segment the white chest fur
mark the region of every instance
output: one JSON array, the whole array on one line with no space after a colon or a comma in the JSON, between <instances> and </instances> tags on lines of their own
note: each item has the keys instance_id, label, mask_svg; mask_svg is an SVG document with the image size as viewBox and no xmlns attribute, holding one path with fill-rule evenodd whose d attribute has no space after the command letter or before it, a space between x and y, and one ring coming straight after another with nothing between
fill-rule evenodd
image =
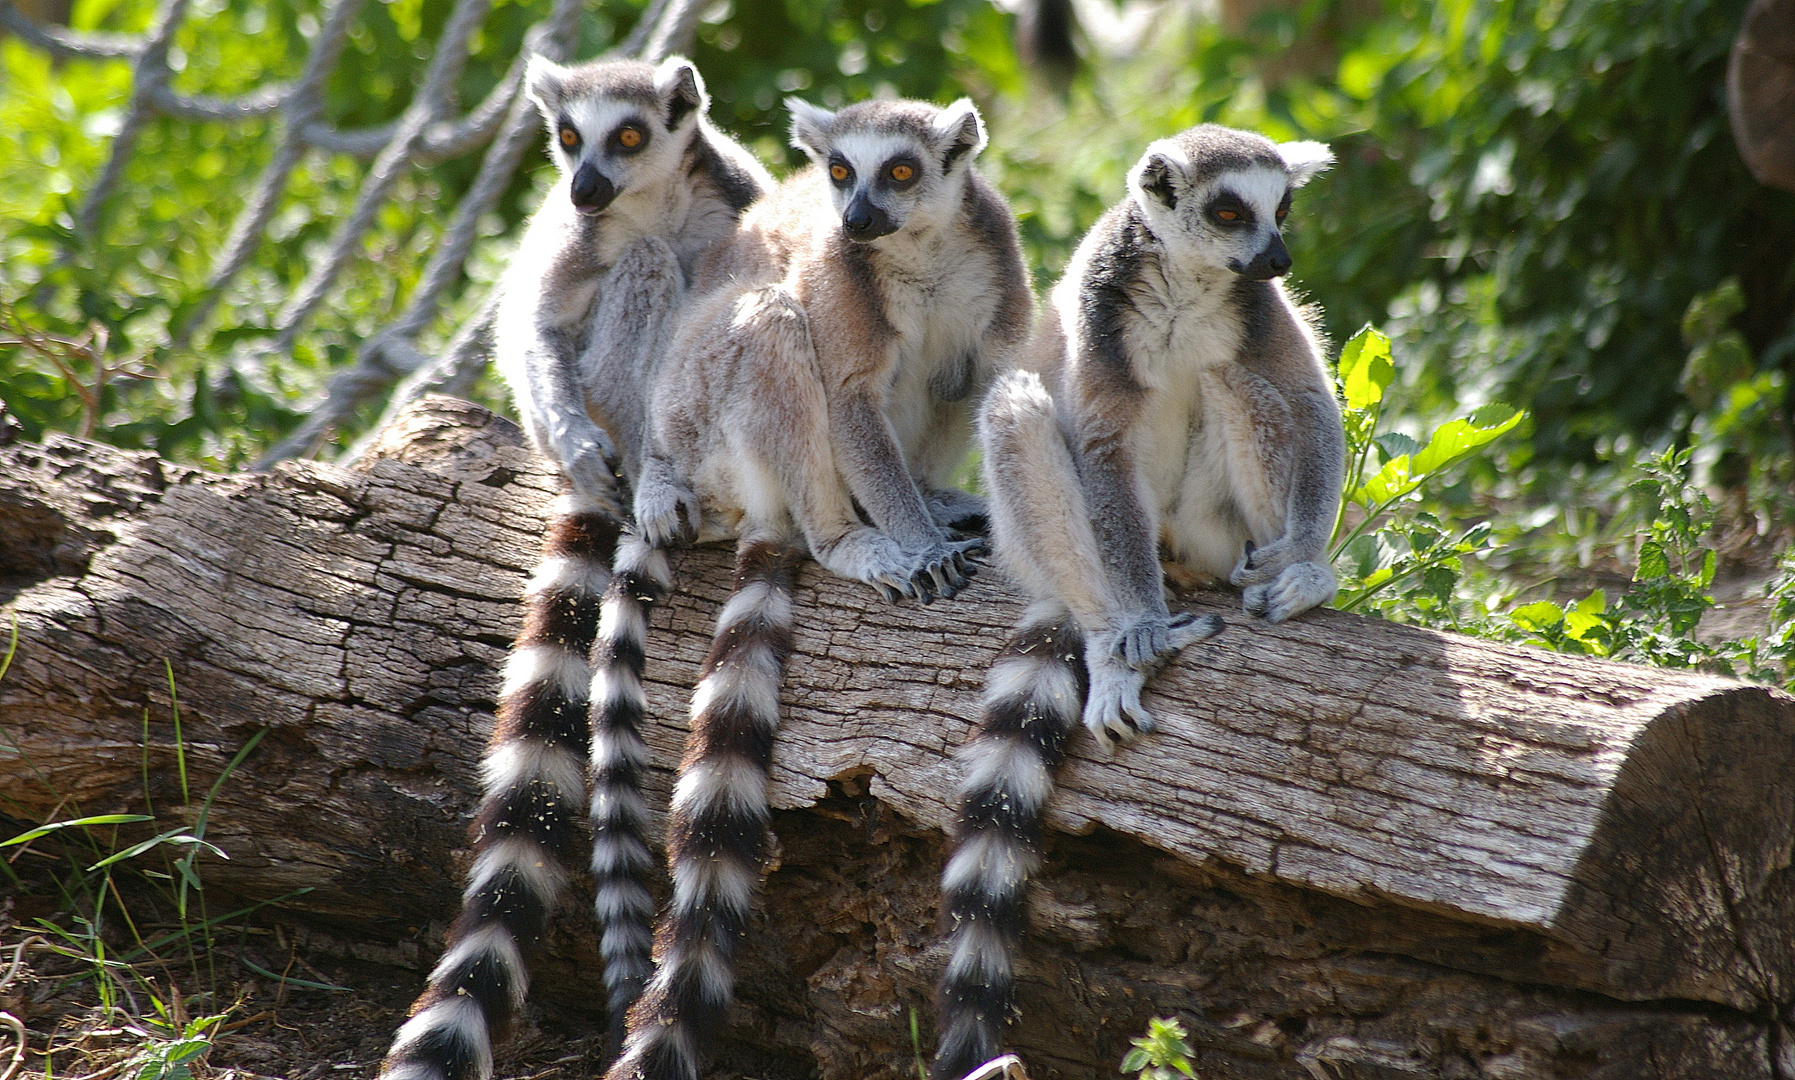
<instances>
[{"instance_id":1,"label":"white chest fur","mask_svg":"<svg viewBox=\"0 0 1795 1080\"><path fill-rule=\"evenodd\" d=\"M972 379L982 336L992 320L998 296L992 285L994 274L987 256L963 242L950 244L947 237L922 238L893 237L901 242L879 252L882 290L886 317L893 330L893 362L887 414L907 455L914 458L939 426L942 411L937 392L955 388L962 380ZM962 400L953 407L969 407L973 402Z\"/></svg>"},{"instance_id":2,"label":"white chest fur","mask_svg":"<svg viewBox=\"0 0 1795 1080\"><path fill-rule=\"evenodd\" d=\"M1251 411L1232 387L1245 331L1232 292L1236 276L1224 270L1142 275L1134 293L1135 307L1123 324L1137 379L1147 391L1129 438L1134 459L1152 499L1162 529L1180 561L1223 578L1235 566L1248 539L1263 544L1283 532L1282 514L1263 506L1264 499L1243 496L1257 486L1257 468L1234 453L1252 422Z\"/></svg>"}]
</instances>

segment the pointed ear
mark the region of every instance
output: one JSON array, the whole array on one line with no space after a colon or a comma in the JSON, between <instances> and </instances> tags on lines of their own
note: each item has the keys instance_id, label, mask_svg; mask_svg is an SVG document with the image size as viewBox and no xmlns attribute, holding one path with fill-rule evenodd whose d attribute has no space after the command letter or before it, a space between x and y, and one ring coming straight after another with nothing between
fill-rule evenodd
<instances>
[{"instance_id":1,"label":"pointed ear","mask_svg":"<svg viewBox=\"0 0 1795 1080\"><path fill-rule=\"evenodd\" d=\"M693 64L682 57L672 56L661 62L654 73L657 94L662 103L668 129L677 129L687 117L695 113L702 113L708 108L708 99L702 78Z\"/></svg>"},{"instance_id":2,"label":"pointed ear","mask_svg":"<svg viewBox=\"0 0 1795 1080\"><path fill-rule=\"evenodd\" d=\"M933 129L942 146L944 173L950 171L956 161L963 156L976 157L986 144L987 138L982 119L975 106L969 99L961 98L941 110L933 121Z\"/></svg>"},{"instance_id":3,"label":"pointed ear","mask_svg":"<svg viewBox=\"0 0 1795 1080\"><path fill-rule=\"evenodd\" d=\"M569 73L568 69L539 54L532 54L527 61L524 79L524 85L526 93L547 119L553 120L560 107L566 80Z\"/></svg>"},{"instance_id":4,"label":"pointed ear","mask_svg":"<svg viewBox=\"0 0 1795 1080\"><path fill-rule=\"evenodd\" d=\"M1129 177L1129 187L1137 193L1137 198L1144 202L1150 199L1167 209L1176 208L1178 198L1173 181L1174 175L1179 171L1178 164L1170 155L1150 149L1135 166Z\"/></svg>"},{"instance_id":5,"label":"pointed ear","mask_svg":"<svg viewBox=\"0 0 1795 1080\"><path fill-rule=\"evenodd\" d=\"M790 139L793 146L801 150L814 161L821 163L827 156L829 131L836 117L834 113L793 96L784 100L792 118Z\"/></svg>"},{"instance_id":6,"label":"pointed ear","mask_svg":"<svg viewBox=\"0 0 1795 1080\"><path fill-rule=\"evenodd\" d=\"M1303 141L1278 144L1276 149L1285 164L1292 188L1302 186L1319 173L1330 167L1335 161L1334 155L1326 145L1318 142Z\"/></svg>"}]
</instances>

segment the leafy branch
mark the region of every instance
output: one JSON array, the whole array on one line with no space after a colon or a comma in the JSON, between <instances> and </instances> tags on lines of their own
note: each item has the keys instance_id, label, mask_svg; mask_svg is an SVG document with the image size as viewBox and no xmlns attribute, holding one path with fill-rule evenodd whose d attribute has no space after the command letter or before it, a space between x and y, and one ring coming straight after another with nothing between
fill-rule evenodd
<instances>
[{"instance_id":1,"label":"leafy branch","mask_svg":"<svg viewBox=\"0 0 1795 1080\"><path fill-rule=\"evenodd\" d=\"M1404 514L1399 511L1418 502L1422 489L1523 422L1525 411L1495 402L1440 426L1422 441L1400 432L1377 433L1385 395L1396 374L1389 337L1367 324L1343 347L1338 367L1348 466L1329 553L1343 582L1336 606L1343 610L1361 610L1375 596L1399 582L1419 582L1418 593L1445 605L1462 570L1462 557L1490 547L1491 526L1481 521L1455 534L1435 515L1417 510ZM1358 509L1356 524L1347 527L1349 506Z\"/></svg>"}]
</instances>

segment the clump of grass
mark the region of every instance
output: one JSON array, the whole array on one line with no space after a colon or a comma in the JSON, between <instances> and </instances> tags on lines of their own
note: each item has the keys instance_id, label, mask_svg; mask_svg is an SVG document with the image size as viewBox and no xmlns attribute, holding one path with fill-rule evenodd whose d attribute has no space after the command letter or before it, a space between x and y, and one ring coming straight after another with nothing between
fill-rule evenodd
<instances>
[{"instance_id":1,"label":"clump of grass","mask_svg":"<svg viewBox=\"0 0 1795 1080\"><path fill-rule=\"evenodd\" d=\"M42 1061L42 1075L49 1079L59 1058L76 1060L87 1078L123 1076L141 1080L190 1080L220 1035L247 1021L228 1022L238 1003L222 1000L214 957L218 930L262 907L301 894L304 890L214 916L207 911L201 857L229 857L205 838L219 793L267 732L263 729L244 742L198 802L191 821L130 842L124 830L156 821L155 813L84 814L49 787L57 808L76 812L0 840L0 872L22 889L42 886L46 877L59 902L57 914L32 919L0 978L0 987L29 970L28 955L39 951L57 959L50 992L70 992L91 1002L65 1028L47 1035L43 1049L33 1048L31 1032L18 1017L0 1012L0 1030L17 1043L0 1062L0 1080L11 1080L33 1054ZM195 807L172 665L165 664L175 738L175 768L184 807ZM60 860L60 868L26 882L14 865L26 853ZM148 781L149 710L144 711L144 803L153 812ZM18 650L16 620L0 668L2 680ZM148 911L172 912L172 922L164 926ZM26 759L25 765L47 786L46 776ZM278 983L304 982L261 971Z\"/></svg>"}]
</instances>

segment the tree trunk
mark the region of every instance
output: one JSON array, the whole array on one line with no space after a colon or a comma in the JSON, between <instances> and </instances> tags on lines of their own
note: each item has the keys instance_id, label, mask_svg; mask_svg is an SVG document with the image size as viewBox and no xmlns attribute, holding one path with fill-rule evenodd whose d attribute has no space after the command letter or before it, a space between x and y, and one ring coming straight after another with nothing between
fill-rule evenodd
<instances>
[{"instance_id":1,"label":"tree trunk","mask_svg":"<svg viewBox=\"0 0 1795 1080\"><path fill-rule=\"evenodd\" d=\"M1161 732L1107 760L1080 734L1052 807L1047 866L1035 884L1016 1044L1038 1078L1108 1076L1150 1015L1181 1015L1208 1077L1795 1077L1785 1026L1795 994L1795 701L1775 691L1719 678L1568 657L1321 611L1277 628L1242 616L1231 593L1194 603L1227 617L1222 636L1189 649L1150 688ZM311 888L281 906L356 941L417 943L410 955L427 967L454 910L498 676L555 481L507 423L467 404L435 399L407 412L356 471L301 461L262 475L221 476L69 439L0 448L0 628L17 620L17 650L0 690L0 804L20 820L153 808L167 823L194 820L203 794L250 737L267 734L215 794L206 835L231 857L204 863L206 888L260 900ZM923 1017L941 964L935 897L957 774L950 754L970 734L984 672L1021 608L993 572L951 603L891 606L808 566L771 789L779 844L742 964L741 1002L719 1067L759 1077L913 1077L909 1009ZM685 700L729 578L730 552L708 548L675 559L676 594L650 629L651 800L664 805L684 735ZM576 915L543 948L535 997L602 1008L595 944ZM190 776L182 806L177 748Z\"/></svg>"}]
</instances>

